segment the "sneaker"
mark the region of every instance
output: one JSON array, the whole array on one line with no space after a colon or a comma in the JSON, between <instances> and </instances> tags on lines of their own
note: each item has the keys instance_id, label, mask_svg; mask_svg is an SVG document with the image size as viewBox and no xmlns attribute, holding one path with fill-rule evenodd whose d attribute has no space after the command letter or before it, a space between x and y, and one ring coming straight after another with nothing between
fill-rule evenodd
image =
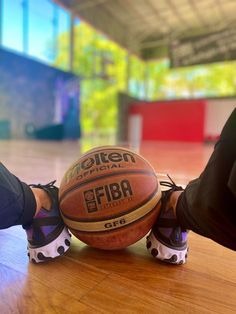
<instances>
[{"instance_id":1,"label":"sneaker","mask_svg":"<svg viewBox=\"0 0 236 314\"><path fill-rule=\"evenodd\" d=\"M171 182L163 181L160 182L161 185L169 188L169 190L162 192L162 196L160 214L156 222L153 227L151 233L147 237L147 241L146 245L148 250L152 255L154 257L165 262L172 264L183 264L186 262L187 256L188 251L187 238L188 231L182 229L177 220L175 216L173 211L173 207L170 203L170 197L173 192L178 191L183 191L182 187L176 185L172 179L168 176Z\"/></svg>"},{"instance_id":2,"label":"sneaker","mask_svg":"<svg viewBox=\"0 0 236 314\"><path fill-rule=\"evenodd\" d=\"M65 226L60 214L59 208L58 195L58 188L54 186L55 180L45 185L37 184L39 185L29 185L34 188L38 188L42 189L48 193L52 201L52 205L50 210L48 210L41 208L37 215L34 218L32 224L28 226L24 226L25 231L26 230L28 242L28 255L31 262L37 263L46 261L62 255L67 251L70 245L70 235L66 226Z\"/></svg>"}]
</instances>

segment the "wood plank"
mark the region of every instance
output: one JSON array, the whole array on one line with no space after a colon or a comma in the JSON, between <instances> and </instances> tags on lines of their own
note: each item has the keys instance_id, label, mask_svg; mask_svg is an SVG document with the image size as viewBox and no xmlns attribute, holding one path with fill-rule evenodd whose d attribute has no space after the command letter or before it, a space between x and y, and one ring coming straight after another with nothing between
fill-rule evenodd
<instances>
[{"instance_id":1,"label":"wood plank","mask_svg":"<svg viewBox=\"0 0 236 314\"><path fill-rule=\"evenodd\" d=\"M148 263L150 271L158 271L159 267L166 269L169 265L158 261L151 256L146 249L145 242L146 244L145 238L144 238L135 244L123 250L117 251L108 251L98 250L87 246L80 243L81 249L80 248L79 258L80 262L95 266L101 270L105 264L106 266L106 271L115 273L124 276L128 276L136 270L136 276L143 276L143 272ZM203 274L205 276L209 275L218 279L236 283L236 273L231 271L236 267L235 252L221 246L208 239L202 237L193 233L190 233L189 238L190 251L187 263L183 266L169 266L177 269L187 268L188 271L196 271ZM66 256L76 259L76 253L71 249ZM161 273L164 271L161 268ZM227 263L227 269L225 266ZM134 263L136 267L134 268Z\"/></svg>"},{"instance_id":2,"label":"wood plank","mask_svg":"<svg viewBox=\"0 0 236 314\"><path fill-rule=\"evenodd\" d=\"M26 274L20 273L4 265L0 264L0 309L1 313L6 314L10 313L19 314L23 313L26 314L48 313L52 314L55 313L59 314L70 313L100 313L96 311L88 305L83 304L73 297L58 291L56 287L52 290L48 288L48 286ZM44 278L44 283L48 280Z\"/></svg>"},{"instance_id":3,"label":"wood plank","mask_svg":"<svg viewBox=\"0 0 236 314\"><path fill-rule=\"evenodd\" d=\"M26 248L26 242L4 231L0 233L0 263L22 274L26 275L30 278L35 279L46 286L50 289L56 289L56 290L73 297L78 300L107 276L108 272L80 262L78 257L73 260L67 258L66 254L62 257L46 263L38 264L29 263ZM73 253L79 255L76 247Z\"/></svg>"},{"instance_id":4,"label":"wood plank","mask_svg":"<svg viewBox=\"0 0 236 314\"><path fill-rule=\"evenodd\" d=\"M186 302L182 293L180 298L180 292L174 282L169 282L169 288L167 291L161 282L157 290L147 288L147 286L132 280L127 279L117 275L109 275L106 279L99 284L96 288L82 298L81 302L90 306L92 306L110 313L154 313L152 314L161 313L167 314L184 313L197 313L195 314L215 313L215 310L210 310L208 300L204 306L193 303ZM233 311L229 312L225 311L223 313L234 313Z\"/></svg>"},{"instance_id":5,"label":"wood plank","mask_svg":"<svg viewBox=\"0 0 236 314\"><path fill-rule=\"evenodd\" d=\"M116 251L103 251L91 248L73 237L70 250L62 257L48 263L37 265L29 264L26 252L26 239L24 231L19 226L0 231L0 313L71 313L94 313L148 313L218 313L222 314L235 313L236 303L236 263L235 252L191 232L189 238L190 250L187 264L179 266L167 265L156 260L147 252L144 239L124 250ZM37 182L46 183L57 177L58 183L68 165L80 155L80 144L76 142L70 142L0 141L0 160L6 163L10 170L26 182ZM212 145L207 145L184 143L162 143L143 143L140 152L153 164L161 179L166 179L165 174L169 173L178 184L186 185L188 181L199 175L206 163L213 149ZM68 305L71 298L71 307Z\"/></svg>"},{"instance_id":6,"label":"wood plank","mask_svg":"<svg viewBox=\"0 0 236 314\"><path fill-rule=\"evenodd\" d=\"M104 268L111 273L122 277L125 282L131 280L136 283L136 286L148 290L145 294L149 294L153 296L153 291L157 292L156 297L160 296L163 298L166 294L169 298L167 301L177 305L184 303L182 310L186 307L194 307L199 310L201 308L219 313L233 313L236 306L236 281L234 252L216 245L215 250L208 249L206 254L194 250L195 244L191 250L189 260L187 264L179 266L166 264L158 261L149 256L145 248L145 241L143 240L125 250L114 252L101 251L87 247L81 250L79 258L81 262L85 262L93 265L98 268ZM196 241L205 244L210 247L212 241L196 236L196 239L190 239L190 245ZM68 256L75 258L73 251L69 251ZM139 294L138 298L142 301L143 297ZM216 254L208 255L212 250ZM107 282L111 275L104 280ZM229 266L225 270L225 264ZM115 286L115 280L111 280ZM108 295L112 290L108 289ZM222 253L226 260L222 258ZM115 299L115 291L113 296Z\"/></svg>"}]
</instances>

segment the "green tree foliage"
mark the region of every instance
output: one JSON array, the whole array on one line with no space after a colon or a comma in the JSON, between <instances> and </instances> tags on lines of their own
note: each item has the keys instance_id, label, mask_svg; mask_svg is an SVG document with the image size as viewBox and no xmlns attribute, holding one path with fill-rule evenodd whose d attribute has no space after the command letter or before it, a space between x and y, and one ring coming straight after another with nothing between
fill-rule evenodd
<instances>
[{"instance_id":1,"label":"green tree foliage","mask_svg":"<svg viewBox=\"0 0 236 314\"><path fill-rule=\"evenodd\" d=\"M102 35L94 31L91 27L84 23L81 23L74 28L75 35L74 54L74 71L81 79L81 103L82 129L87 133L110 132L115 132L116 124L117 100L117 91L125 90L126 84L126 63L127 53L126 51L107 39ZM68 55L66 55L67 48L65 42L65 34L62 34L59 40L61 49L56 61L56 65L64 68L68 63Z\"/></svg>"},{"instance_id":2,"label":"green tree foliage","mask_svg":"<svg viewBox=\"0 0 236 314\"><path fill-rule=\"evenodd\" d=\"M218 63L205 65L201 65L183 68L173 69L169 69L167 74L165 78L165 84L167 93L171 94L171 97L178 98L214 97L233 96L236 92L236 62L226 62L222 63Z\"/></svg>"},{"instance_id":3,"label":"green tree foliage","mask_svg":"<svg viewBox=\"0 0 236 314\"><path fill-rule=\"evenodd\" d=\"M131 96L150 100L176 98L188 98L220 96L226 96L235 95L236 91L236 62L221 63L177 69L170 69L168 59L162 60L154 60L145 63L135 56L127 54L128 52L114 43L85 23L81 22L74 29L75 36L74 55L74 72L81 77L81 102L82 128L84 133L95 135L99 133L106 134L110 134L115 133L116 126L117 106L117 93L120 91L128 91ZM59 53L55 64L63 69L68 69L69 61L69 48L68 33L60 34L59 43ZM127 73L129 73L129 83L127 86Z\"/></svg>"}]
</instances>

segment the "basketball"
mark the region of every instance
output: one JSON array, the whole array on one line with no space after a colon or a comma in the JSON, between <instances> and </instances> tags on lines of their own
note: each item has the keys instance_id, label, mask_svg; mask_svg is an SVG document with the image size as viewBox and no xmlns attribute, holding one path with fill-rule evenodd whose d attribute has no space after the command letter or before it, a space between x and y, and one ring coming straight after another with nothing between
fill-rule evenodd
<instances>
[{"instance_id":1,"label":"basketball","mask_svg":"<svg viewBox=\"0 0 236 314\"><path fill-rule=\"evenodd\" d=\"M93 149L81 156L65 173L62 179L59 190L60 209L63 220L73 234L79 239L90 246L101 249L111 250L124 248L136 242L147 234L154 223L159 213L160 207L161 189L155 171L148 161L138 154L128 149L114 146L107 146Z\"/></svg>"}]
</instances>

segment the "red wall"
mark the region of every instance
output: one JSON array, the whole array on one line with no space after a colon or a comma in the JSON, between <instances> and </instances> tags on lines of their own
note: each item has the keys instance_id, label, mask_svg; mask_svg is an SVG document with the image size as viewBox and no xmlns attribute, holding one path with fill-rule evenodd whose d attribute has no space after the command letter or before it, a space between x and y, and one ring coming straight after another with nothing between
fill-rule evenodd
<instances>
[{"instance_id":1,"label":"red wall","mask_svg":"<svg viewBox=\"0 0 236 314\"><path fill-rule=\"evenodd\" d=\"M188 141L197 142L202 142L204 139L204 124L205 108L206 100L182 100L180 101L156 102L134 102L130 107L130 114L138 114L142 116L142 140Z\"/></svg>"}]
</instances>

